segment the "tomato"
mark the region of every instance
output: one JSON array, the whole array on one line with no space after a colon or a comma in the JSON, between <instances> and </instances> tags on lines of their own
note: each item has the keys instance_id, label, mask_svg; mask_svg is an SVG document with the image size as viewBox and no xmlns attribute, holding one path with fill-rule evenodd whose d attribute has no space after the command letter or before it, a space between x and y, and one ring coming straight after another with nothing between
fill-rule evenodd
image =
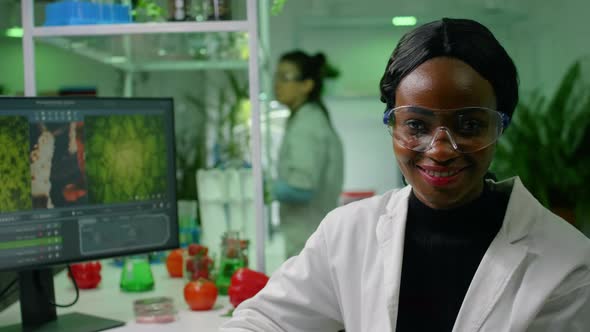
<instances>
[{"instance_id":1,"label":"tomato","mask_svg":"<svg viewBox=\"0 0 590 332\"><path fill-rule=\"evenodd\" d=\"M218 294L218 290L214 283L208 280L204 279L200 279L196 281L191 281L187 283L184 289L184 298L191 310L208 310L212 309L216 301Z\"/></svg>"},{"instance_id":2,"label":"tomato","mask_svg":"<svg viewBox=\"0 0 590 332\"><path fill-rule=\"evenodd\" d=\"M208 251L208 247L197 244L190 244L188 247L188 253L190 256L203 255L207 255Z\"/></svg>"},{"instance_id":3,"label":"tomato","mask_svg":"<svg viewBox=\"0 0 590 332\"><path fill-rule=\"evenodd\" d=\"M201 278L208 279L210 279L210 276L208 271L203 270L199 270L194 272L193 271L191 278L193 280L197 280Z\"/></svg>"},{"instance_id":4,"label":"tomato","mask_svg":"<svg viewBox=\"0 0 590 332\"><path fill-rule=\"evenodd\" d=\"M186 264L186 269L187 271L192 273L195 272L196 269L195 268L196 262L191 258L190 258L186 261L185 266Z\"/></svg>"},{"instance_id":5,"label":"tomato","mask_svg":"<svg viewBox=\"0 0 590 332\"><path fill-rule=\"evenodd\" d=\"M176 249L171 252L168 256L166 262L166 266L170 276L174 278L179 278L183 276L183 249Z\"/></svg>"},{"instance_id":6,"label":"tomato","mask_svg":"<svg viewBox=\"0 0 590 332\"><path fill-rule=\"evenodd\" d=\"M198 264L199 269L201 269L209 271L212 269L214 263L212 259L208 256L203 256L198 263L199 265Z\"/></svg>"},{"instance_id":7,"label":"tomato","mask_svg":"<svg viewBox=\"0 0 590 332\"><path fill-rule=\"evenodd\" d=\"M186 272L191 280L196 280L200 278L210 279L210 273L213 267L213 260L209 256L198 254L200 255L192 256L188 257L185 264L186 266Z\"/></svg>"}]
</instances>

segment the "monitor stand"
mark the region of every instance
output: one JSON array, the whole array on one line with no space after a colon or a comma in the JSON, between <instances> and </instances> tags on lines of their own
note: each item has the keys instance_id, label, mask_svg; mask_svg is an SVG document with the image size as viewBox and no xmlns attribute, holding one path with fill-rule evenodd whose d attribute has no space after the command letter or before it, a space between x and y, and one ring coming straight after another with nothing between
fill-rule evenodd
<instances>
[{"instance_id":1,"label":"monitor stand","mask_svg":"<svg viewBox=\"0 0 590 332\"><path fill-rule=\"evenodd\" d=\"M19 273L20 293L20 302L22 323L10 326L0 327L0 332L56 332L60 331L77 332L90 332L103 331L112 328L122 326L125 322L108 319L86 314L76 313L70 313L57 316L55 306L48 302L55 300L52 268L46 268L37 270L23 271Z\"/></svg>"}]
</instances>

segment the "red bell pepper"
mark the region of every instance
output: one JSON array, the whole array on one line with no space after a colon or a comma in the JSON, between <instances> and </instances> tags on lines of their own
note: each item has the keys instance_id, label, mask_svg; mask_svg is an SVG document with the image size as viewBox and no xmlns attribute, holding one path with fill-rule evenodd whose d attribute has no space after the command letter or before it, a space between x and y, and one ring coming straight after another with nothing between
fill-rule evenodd
<instances>
[{"instance_id":1,"label":"red bell pepper","mask_svg":"<svg viewBox=\"0 0 590 332\"><path fill-rule=\"evenodd\" d=\"M260 290L264 288L269 279L269 277L262 273L246 268L240 268L232 276L230 285L228 292L231 304L236 307L241 303L257 294Z\"/></svg>"},{"instance_id":2,"label":"red bell pepper","mask_svg":"<svg viewBox=\"0 0 590 332\"><path fill-rule=\"evenodd\" d=\"M87 289L96 288L100 282L101 278L100 272L101 270L101 266L100 262L87 262L85 263L72 264L70 267L71 272L72 273L68 272L68 276L76 281L78 288L83 289Z\"/></svg>"}]
</instances>

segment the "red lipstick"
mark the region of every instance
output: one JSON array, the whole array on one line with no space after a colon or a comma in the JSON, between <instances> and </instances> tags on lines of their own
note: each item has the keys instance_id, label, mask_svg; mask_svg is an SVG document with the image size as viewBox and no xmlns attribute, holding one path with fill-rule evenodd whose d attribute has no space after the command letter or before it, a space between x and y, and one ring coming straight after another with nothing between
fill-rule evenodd
<instances>
[{"instance_id":1,"label":"red lipstick","mask_svg":"<svg viewBox=\"0 0 590 332\"><path fill-rule=\"evenodd\" d=\"M441 166L417 166L418 169L425 181L434 186L445 186L453 183L457 181L461 175L463 169L443 167ZM438 175L433 173L451 173L448 175Z\"/></svg>"}]
</instances>

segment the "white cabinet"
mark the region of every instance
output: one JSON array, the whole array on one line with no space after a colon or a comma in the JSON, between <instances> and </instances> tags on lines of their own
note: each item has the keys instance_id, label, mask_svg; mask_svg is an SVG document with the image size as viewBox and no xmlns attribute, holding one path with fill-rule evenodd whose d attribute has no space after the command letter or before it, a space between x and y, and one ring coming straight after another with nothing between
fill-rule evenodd
<instances>
[{"instance_id":1,"label":"white cabinet","mask_svg":"<svg viewBox=\"0 0 590 332\"><path fill-rule=\"evenodd\" d=\"M243 68L248 70L250 100L251 104L251 152L254 193L254 217L256 225L256 270L265 271L264 250L265 232L262 169L261 165L260 90L259 67L260 51L258 21L258 0L246 0L246 20L232 21L176 22L65 26L39 27L34 24L34 0L22 0L21 5L22 14L25 96L36 96L35 57L35 40L43 38L45 42L64 48L101 62L109 64L124 71L126 75L124 95L132 96L132 83L133 73L139 71L197 70L214 68L219 69L236 69ZM173 36L198 33L213 33L215 32L239 32L248 34L248 58L243 60L208 60L196 61L192 60L156 61L141 60L136 62L132 57L116 58L112 53L99 51L81 46L73 47L71 41L77 37L88 38L99 36L112 36L112 40L119 39L126 52L130 52L138 36ZM264 9L261 21L264 25L267 20L265 16L269 1L261 0Z\"/></svg>"}]
</instances>

